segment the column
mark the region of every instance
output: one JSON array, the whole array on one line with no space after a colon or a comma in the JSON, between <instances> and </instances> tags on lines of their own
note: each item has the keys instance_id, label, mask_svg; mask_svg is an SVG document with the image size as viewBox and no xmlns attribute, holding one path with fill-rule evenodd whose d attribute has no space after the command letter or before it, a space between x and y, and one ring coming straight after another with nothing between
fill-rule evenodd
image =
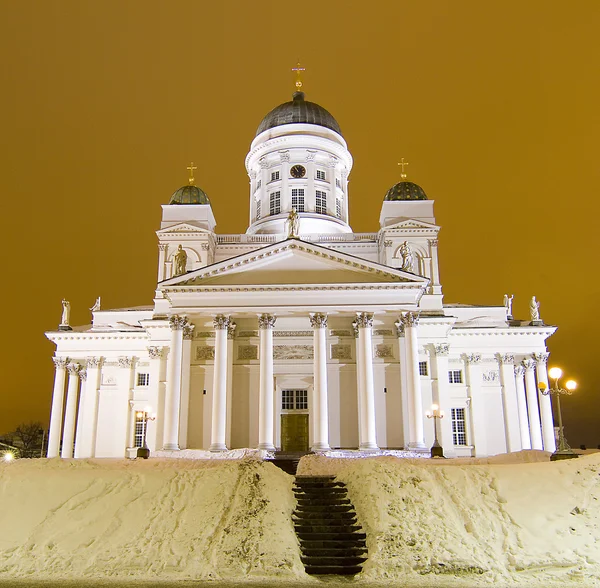
<instances>
[{"instance_id":1,"label":"column","mask_svg":"<svg viewBox=\"0 0 600 588\"><path fill-rule=\"evenodd\" d=\"M361 380L359 410L362 410L361 419L359 450L378 450L376 438L375 403L374 394L373 367L372 333L373 319L373 314L364 312L358 312L357 317L359 352L361 360L360 372Z\"/></svg>"},{"instance_id":2,"label":"column","mask_svg":"<svg viewBox=\"0 0 600 588\"><path fill-rule=\"evenodd\" d=\"M171 342L168 363L168 374L167 389L165 403L165 428L163 450L179 450L178 437L181 391L182 367L183 329L188 324L186 316L173 315L169 318L169 322L171 330Z\"/></svg>"},{"instance_id":3,"label":"column","mask_svg":"<svg viewBox=\"0 0 600 588\"><path fill-rule=\"evenodd\" d=\"M412 409L410 409L410 403L412 403L412 399L408 393L406 339L404 325L400 319L395 323L397 338L398 336L399 353L400 383L402 410L403 442L403 447L408 448L410 441L410 420L409 415L412 414Z\"/></svg>"},{"instance_id":4,"label":"column","mask_svg":"<svg viewBox=\"0 0 600 588\"><path fill-rule=\"evenodd\" d=\"M50 458L58 457L59 453L63 415L65 372L66 367L69 361L68 357L54 357L53 361L55 365L55 377L52 401L51 413L48 442L47 457Z\"/></svg>"},{"instance_id":5,"label":"column","mask_svg":"<svg viewBox=\"0 0 600 588\"><path fill-rule=\"evenodd\" d=\"M466 379L468 387L471 429L474 448L474 456L478 457L487 455L487 440L486 419L484 403L482 396L482 387L481 354L468 354L463 357L466 364Z\"/></svg>"},{"instance_id":6,"label":"column","mask_svg":"<svg viewBox=\"0 0 600 588\"><path fill-rule=\"evenodd\" d=\"M328 411L327 366L326 336L327 322L327 315L320 313L310 314L310 322L314 332L314 377L313 398L311 411L313 430L313 440L312 451L326 451L330 450L329 442Z\"/></svg>"},{"instance_id":7,"label":"column","mask_svg":"<svg viewBox=\"0 0 600 588\"><path fill-rule=\"evenodd\" d=\"M259 372L260 381L259 400L259 440L258 449L273 451L275 450L274 441L274 415L273 380L273 330L276 319L275 315L265 314L261 314L258 320L259 326L260 346L259 351L260 355Z\"/></svg>"},{"instance_id":8,"label":"column","mask_svg":"<svg viewBox=\"0 0 600 588\"><path fill-rule=\"evenodd\" d=\"M189 409L191 358L191 352L193 336L195 325L188 323L183 330L182 365L182 387L180 407L179 426L179 446L183 449L187 448L188 425Z\"/></svg>"},{"instance_id":9,"label":"column","mask_svg":"<svg viewBox=\"0 0 600 588\"><path fill-rule=\"evenodd\" d=\"M86 367L80 374L82 381L77 422L74 458L89 458L94 456L95 434L97 419L97 398L99 383L100 369L102 357L88 357Z\"/></svg>"},{"instance_id":10,"label":"column","mask_svg":"<svg viewBox=\"0 0 600 588\"><path fill-rule=\"evenodd\" d=\"M432 274L432 290L433 294L440 294L442 293L441 289L439 272L438 249L438 240L429 240L431 258Z\"/></svg>"},{"instance_id":11,"label":"column","mask_svg":"<svg viewBox=\"0 0 600 588\"><path fill-rule=\"evenodd\" d=\"M521 365L514 366L514 372L516 391L520 433L522 449L531 449L531 440L529 428L529 424L524 383L524 379L525 368Z\"/></svg>"},{"instance_id":12,"label":"column","mask_svg":"<svg viewBox=\"0 0 600 588\"><path fill-rule=\"evenodd\" d=\"M135 417L133 405L133 395L135 366L136 358L132 356L121 356L116 359L120 368L118 372L118 395L113 406L115 414L113 419L112 428L112 438L113 450L116 454L120 451L127 455L126 449L133 449L135 424Z\"/></svg>"},{"instance_id":13,"label":"column","mask_svg":"<svg viewBox=\"0 0 600 588\"><path fill-rule=\"evenodd\" d=\"M226 441L226 415L227 405L226 401L227 389L227 332L230 322L230 318L223 315L218 315L214 318L215 338L215 351L213 375L212 422L211 425L211 443L209 449L211 451L227 451Z\"/></svg>"},{"instance_id":14,"label":"column","mask_svg":"<svg viewBox=\"0 0 600 588\"><path fill-rule=\"evenodd\" d=\"M150 381L149 397L151 411L156 414L156 420L147 422L146 436L146 440L148 447L151 451L155 451L163 446L165 424L165 404L166 356L166 347L158 346L151 346L147 348L150 361L150 367L149 371Z\"/></svg>"},{"instance_id":15,"label":"column","mask_svg":"<svg viewBox=\"0 0 600 588\"><path fill-rule=\"evenodd\" d=\"M72 458L73 454L77 405L77 395L79 384L79 373L81 369L81 365L77 363L68 363L67 370L69 374L68 381L67 398L65 408L65 418L62 443L61 454L61 458Z\"/></svg>"},{"instance_id":16,"label":"column","mask_svg":"<svg viewBox=\"0 0 600 588\"><path fill-rule=\"evenodd\" d=\"M158 282L162 281L166 278L165 273L165 267L166 257L168 249L168 244L164 243L159 243L158 247L159 249L158 275Z\"/></svg>"},{"instance_id":17,"label":"column","mask_svg":"<svg viewBox=\"0 0 600 588\"><path fill-rule=\"evenodd\" d=\"M445 343L441 343L432 345L435 352L432 363L433 391L433 399L439 406L444 415L439 423L440 443L444 449L444 453L446 457L451 457L455 454L452 430L452 421L448 374L449 368L448 358L449 354L449 344Z\"/></svg>"},{"instance_id":18,"label":"column","mask_svg":"<svg viewBox=\"0 0 600 588\"><path fill-rule=\"evenodd\" d=\"M232 411L233 393L233 362L234 344L235 330L237 326L234 321L230 320L229 326L227 330L227 382L226 405L226 443L227 447L231 448Z\"/></svg>"},{"instance_id":19,"label":"column","mask_svg":"<svg viewBox=\"0 0 600 588\"><path fill-rule=\"evenodd\" d=\"M554 432L553 414L550 395L542 394L538 389L538 398L540 407L542 432L544 451L556 452L556 444ZM549 386L547 368L547 361L550 353L543 352L539 353L534 353L533 357L536 363L537 383L545 382L548 390Z\"/></svg>"},{"instance_id":20,"label":"column","mask_svg":"<svg viewBox=\"0 0 600 588\"><path fill-rule=\"evenodd\" d=\"M365 409L362 405L362 401L364 396L362 389L362 384L363 380L362 373L362 355L360 349L359 334L358 323L353 320L352 325L355 341L356 374L357 380L357 406L358 416L357 414L359 446L363 436L362 432L364 428L362 420L365 414Z\"/></svg>"},{"instance_id":21,"label":"column","mask_svg":"<svg viewBox=\"0 0 600 588\"><path fill-rule=\"evenodd\" d=\"M531 440L532 449L543 450L543 445L537 395L538 395L534 373L535 363L533 359L525 359L522 363L525 369L525 383L528 411Z\"/></svg>"},{"instance_id":22,"label":"column","mask_svg":"<svg viewBox=\"0 0 600 588\"><path fill-rule=\"evenodd\" d=\"M514 354L501 354L499 353L495 355L499 365L500 378L502 389L502 395L505 435L506 441L507 452L513 452L522 450L521 435L519 427L519 414L517 400L517 394L514 375Z\"/></svg>"},{"instance_id":23,"label":"column","mask_svg":"<svg viewBox=\"0 0 600 588\"><path fill-rule=\"evenodd\" d=\"M407 362L406 360L408 389L409 395L409 448L422 449L426 447L424 441L424 429L421 384L420 383L417 330L418 320L418 316L411 312L403 313L401 319L405 330Z\"/></svg>"}]
</instances>

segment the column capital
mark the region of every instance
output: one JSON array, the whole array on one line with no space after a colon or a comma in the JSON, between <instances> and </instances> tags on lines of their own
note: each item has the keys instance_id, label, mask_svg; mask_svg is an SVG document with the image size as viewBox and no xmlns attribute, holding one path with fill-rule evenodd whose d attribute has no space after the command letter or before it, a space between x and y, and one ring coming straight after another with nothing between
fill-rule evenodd
<instances>
[{"instance_id":1,"label":"column capital","mask_svg":"<svg viewBox=\"0 0 600 588\"><path fill-rule=\"evenodd\" d=\"M525 370L524 366L520 365L516 365L514 368L514 373L516 377L522 377L524 374Z\"/></svg>"},{"instance_id":2,"label":"column capital","mask_svg":"<svg viewBox=\"0 0 600 588\"><path fill-rule=\"evenodd\" d=\"M186 316L173 315L169 317L169 325L172 331L179 330L183 330L186 325L188 324L188 320Z\"/></svg>"},{"instance_id":3,"label":"column capital","mask_svg":"<svg viewBox=\"0 0 600 588\"><path fill-rule=\"evenodd\" d=\"M68 357L53 357L52 360L54 364L56 369L66 369L67 366L70 360Z\"/></svg>"},{"instance_id":4,"label":"column capital","mask_svg":"<svg viewBox=\"0 0 600 588\"><path fill-rule=\"evenodd\" d=\"M430 239L429 242L430 246L435 247L439 246L438 245L438 240L436 239Z\"/></svg>"},{"instance_id":5,"label":"column capital","mask_svg":"<svg viewBox=\"0 0 600 588\"><path fill-rule=\"evenodd\" d=\"M151 346L147 348L150 359L159 359L163 357L164 351L165 348L160 346Z\"/></svg>"},{"instance_id":6,"label":"column capital","mask_svg":"<svg viewBox=\"0 0 600 588\"><path fill-rule=\"evenodd\" d=\"M100 367L102 363L104 358L101 356L92 356L86 358L86 364L87 368L98 368Z\"/></svg>"},{"instance_id":7,"label":"column capital","mask_svg":"<svg viewBox=\"0 0 600 588\"><path fill-rule=\"evenodd\" d=\"M356 320L351 323L354 337L357 338L358 336L358 324Z\"/></svg>"},{"instance_id":8,"label":"column capital","mask_svg":"<svg viewBox=\"0 0 600 588\"><path fill-rule=\"evenodd\" d=\"M405 328L409 328L416 327L419 322L419 315L415 313L411 312L405 312L401 314L400 320Z\"/></svg>"},{"instance_id":9,"label":"column capital","mask_svg":"<svg viewBox=\"0 0 600 588\"><path fill-rule=\"evenodd\" d=\"M505 365L514 364L514 354L510 354L510 353L505 354L497 353L495 357L496 357L497 362L501 365Z\"/></svg>"},{"instance_id":10,"label":"column capital","mask_svg":"<svg viewBox=\"0 0 600 588\"><path fill-rule=\"evenodd\" d=\"M235 335L235 331L237 327L237 324L232 320L231 319L229 325L227 328L227 338L230 339L234 339Z\"/></svg>"},{"instance_id":11,"label":"column capital","mask_svg":"<svg viewBox=\"0 0 600 588\"><path fill-rule=\"evenodd\" d=\"M225 330L229 328L230 322L230 317L221 314L217 314L213 319L214 330Z\"/></svg>"},{"instance_id":12,"label":"column capital","mask_svg":"<svg viewBox=\"0 0 600 588\"><path fill-rule=\"evenodd\" d=\"M356 322L358 329L365 328L372 328L373 324L373 313L361 312L356 312Z\"/></svg>"},{"instance_id":13,"label":"column capital","mask_svg":"<svg viewBox=\"0 0 600 588\"><path fill-rule=\"evenodd\" d=\"M168 247L168 244L166 243L159 243L158 245L159 251L167 251Z\"/></svg>"},{"instance_id":14,"label":"column capital","mask_svg":"<svg viewBox=\"0 0 600 588\"><path fill-rule=\"evenodd\" d=\"M68 363L66 367L68 372L70 376L78 376L81 369L81 365L78 363L74 362L72 363Z\"/></svg>"},{"instance_id":15,"label":"column capital","mask_svg":"<svg viewBox=\"0 0 600 588\"><path fill-rule=\"evenodd\" d=\"M434 344L433 347L437 356L448 356L449 354L450 345L446 343L443 343L439 344Z\"/></svg>"},{"instance_id":16,"label":"column capital","mask_svg":"<svg viewBox=\"0 0 600 588\"><path fill-rule=\"evenodd\" d=\"M195 325L189 323L184 326L183 331L183 339L185 340L189 340L193 339Z\"/></svg>"},{"instance_id":17,"label":"column capital","mask_svg":"<svg viewBox=\"0 0 600 588\"><path fill-rule=\"evenodd\" d=\"M119 367L124 368L131 368L133 365L135 359L134 357L126 356L122 356L117 359Z\"/></svg>"},{"instance_id":18,"label":"column capital","mask_svg":"<svg viewBox=\"0 0 600 588\"><path fill-rule=\"evenodd\" d=\"M544 366L547 362L549 357L549 353L545 352L540 352L538 353L533 353L532 356L536 363L539 364L544 364Z\"/></svg>"},{"instance_id":19,"label":"column capital","mask_svg":"<svg viewBox=\"0 0 600 588\"><path fill-rule=\"evenodd\" d=\"M404 337L405 335L405 329L404 325L401 320L397 320L394 324L396 328L396 333L397 337Z\"/></svg>"},{"instance_id":20,"label":"column capital","mask_svg":"<svg viewBox=\"0 0 600 588\"><path fill-rule=\"evenodd\" d=\"M275 325L276 319L277 318L275 315L267 314L261 314L258 318L259 329L273 329Z\"/></svg>"},{"instance_id":21,"label":"column capital","mask_svg":"<svg viewBox=\"0 0 600 588\"><path fill-rule=\"evenodd\" d=\"M530 371L534 369L536 364L534 360L532 359L526 359L522 361L523 368L524 366L525 371Z\"/></svg>"},{"instance_id":22,"label":"column capital","mask_svg":"<svg viewBox=\"0 0 600 588\"><path fill-rule=\"evenodd\" d=\"M86 381L87 377L87 369L84 367L83 366L79 372L79 376L82 381Z\"/></svg>"},{"instance_id":23,"label":"column capital","mask_svg":"<svg viewBox=\"0 0 600 588\"><path fill-rule=\"evenodd\" d=\"M316 328L327 328L327 314L323 313L310 313L310 321L311 327Z\"/></svg>"},{"instance_id":24,"label":"column capital","mask_svg":"<svg viewBox=\"0 0 600 588\"><path fill-rule=\"evenodd\" d=\"M481 356L482 355L474 353L476 354L464 354L463 357L466 363L469 364L473 365L481 363Z\"/></svg>"}]
</instances>

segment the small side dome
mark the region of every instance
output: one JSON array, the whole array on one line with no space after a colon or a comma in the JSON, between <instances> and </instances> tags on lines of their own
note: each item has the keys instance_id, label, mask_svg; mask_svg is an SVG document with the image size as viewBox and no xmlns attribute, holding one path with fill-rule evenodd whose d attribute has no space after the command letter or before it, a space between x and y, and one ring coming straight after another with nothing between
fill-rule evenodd
<instances>
[{"instance_id":1,"label":"small side dome","mask_svg":"<svg viewBox=\"0 0 600 588\"><path fill-rule=\"evenodd\" d=\"M194 185L187 185L178 189L171 197L168 205L196 205L211 204L207 195L201 188Z\"/></svg>"},{"instance_id":2,"label":"small side dome","mask_svg":"<svg viewBox=\"0 0 600 588\"><path fill-rule=\"evenodd\" d=\"M412 182L401 181L388 190L384 199L384 201L399 201L422 200L426 200L428 199L423 189L418 185Z\"/></svg>"}]
</instances>

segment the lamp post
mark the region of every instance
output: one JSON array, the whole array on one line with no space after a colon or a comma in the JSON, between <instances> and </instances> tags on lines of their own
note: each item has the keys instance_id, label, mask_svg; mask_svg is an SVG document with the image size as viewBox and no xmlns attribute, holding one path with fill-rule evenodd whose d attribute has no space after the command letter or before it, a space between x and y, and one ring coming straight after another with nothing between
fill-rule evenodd
<instances>
[{"instance_id":1,"label":"lamp post","mask_svg":"<svg viewBox=\"0 0 600 588\"><path fill-rule=\"evenodd\" d=\"M574 453L568 444L564 435L564 431L562 419L560 400L561 395L571 395L577 386L575 380L568 380L565 384L565 388L561 388L559 384L559 380L562 375L562 369L553 366L548 372L549 377L553 380L552 386L548 387L545 382L539 382L538 387L541 393L545 395L551 395L556 397L558 418L559 425L558 430L558 448L551 456L551 461L574 458L578 458L578 454Z\"/></svg>"},{"instance_id":2,"label":"lamp post","mask_svg":"<svg viewBox=\"0 0 600 588\"><path fill-rule=\"evenodd\" d=\"M147 408L142 411L136 412L136 417L141 420L143 424L142 437L142 446L137 449L137 458L148 459L150 455L150 451L148 447L146 442L147 426L148 421L152 421L156 419L156 415L150 415L150 408Z\"/></svg>"},{"instance_id":3,"label":"lamp post","mask_svg":"<svg viewBox=\"0 0 600 588\"><path fill-rule=\"evenodd\" d=\"M438 440L437 427L437 420L444 418L443 411L439 411L439 406L436 404L432 404L431 410L426 412L427 419L433 419L434 423L434 442L431 448L430 453L431 458L444 458L443 448L440 444Z\"/></svg>"}]
</instances>

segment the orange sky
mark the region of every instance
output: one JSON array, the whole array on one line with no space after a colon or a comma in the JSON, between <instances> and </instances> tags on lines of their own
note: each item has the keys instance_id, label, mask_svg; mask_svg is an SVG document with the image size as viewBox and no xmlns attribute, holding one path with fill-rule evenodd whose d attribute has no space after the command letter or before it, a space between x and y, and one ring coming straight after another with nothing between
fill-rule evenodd
<instances>
[{"instance_id":1,"label":"orange sky","mask_svg":"<svg viewBox=\"0 0 600 588\"><path fill-rule=\"evenodd\" d=\"M377 231L381 202L387 189L399 180L398 160L407 158L409 179L420 184L436 203L436 218L443 228L440 237L441 272L446 302L501 305L503 293L515 293L515 317L528 319L528 301L534 293L541 302L541 318L560 329L549 341L552 360L580 383L579 390L562 404L570 444L599 445L600 401L595 383L596 341L592 320L600 283L595 261L600 168L596 162L600 132L600 44L600 4L595 0L568 3L556 1L311 1L301 3L224 1L0 1L0 144L4 239L2 304L4 315L1 433L26 420L48 421L53 379L52 346L42 334L59 324L62 296L72 301L72 324L90 322L89 308L100 294L105 308L151 303L155 284L160 207L186 179L188 161L198 162L198 183L210 196L220 233L246 231L250 191L243 161L260 120L272 107L290 99L294 79L290 70L299 56L307 69L305 80L307 99L323 105L337 118L355 160L349 188L351 226L357 231Z\"/></svg>"}]
</instances>

